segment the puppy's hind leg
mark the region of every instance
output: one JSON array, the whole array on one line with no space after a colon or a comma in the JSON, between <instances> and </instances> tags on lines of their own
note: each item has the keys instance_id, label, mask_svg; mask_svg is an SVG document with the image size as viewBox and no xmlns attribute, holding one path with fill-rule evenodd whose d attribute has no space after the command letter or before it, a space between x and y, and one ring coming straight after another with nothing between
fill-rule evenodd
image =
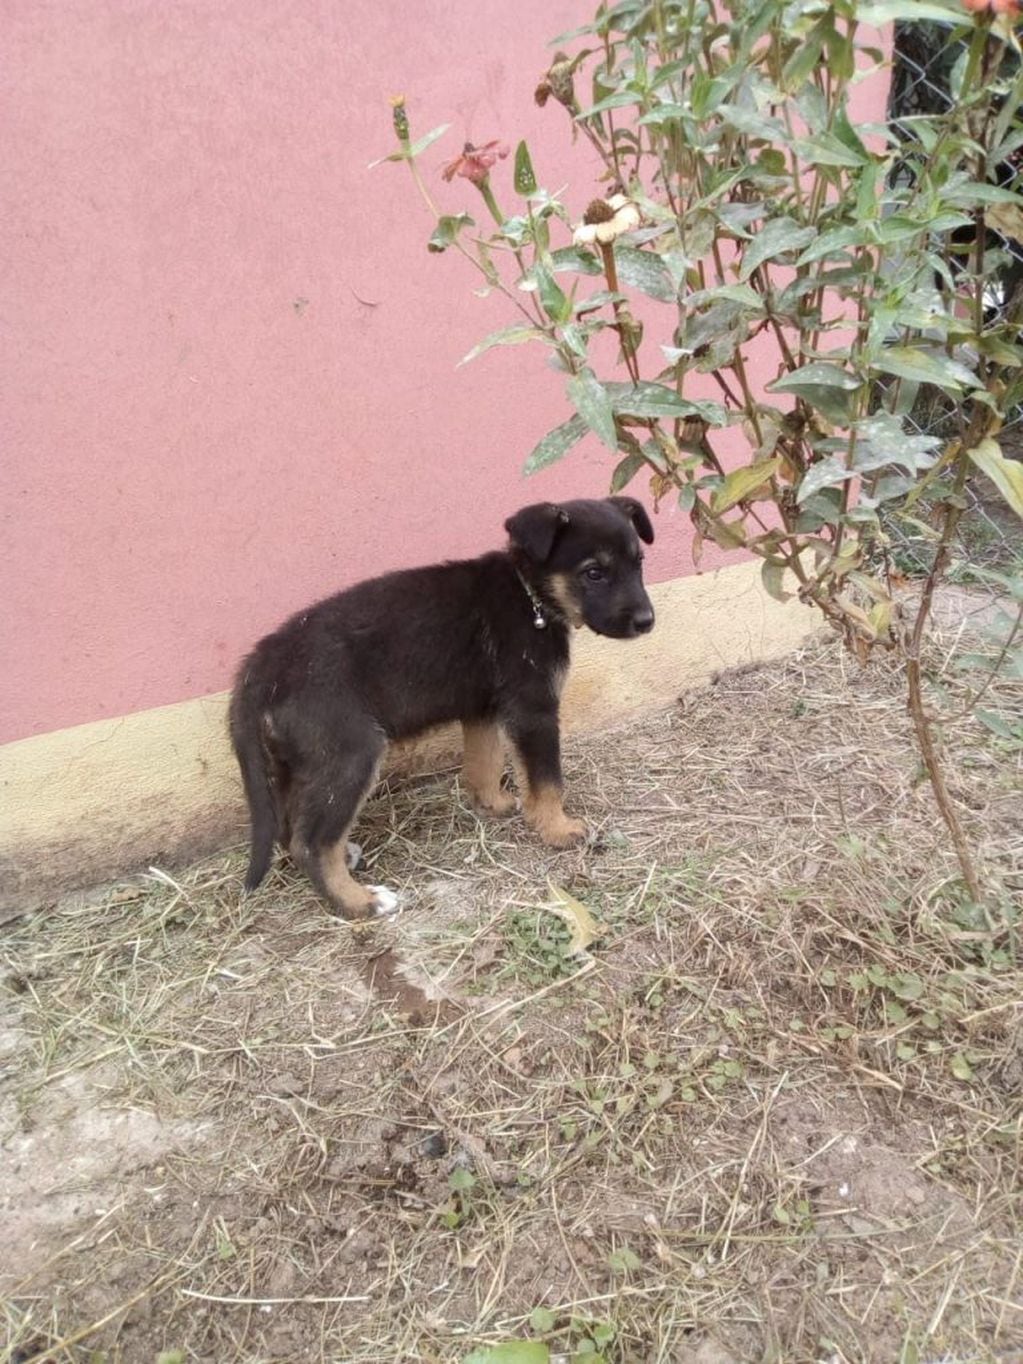
<instances>
[{"instance_id":1,"label":"puppy's hind leg","mask_svg":"<svg viewBox=\"0 0 1023 1364\"><path fill-rule=\"evenodd\" d=\"M502 789L500 784L505 762L505 746L496 721L463 722L463 759L462 778L465 786L480 809L497 816L512 814L516 807L515 799L510 793Z\"/></svg>"},{"instance_id":2,"label":"puppy's hind leg","mask_svg":"<svg viewBox=\"0 0 1023 1364\"><path fill-rule=\"evenodd\" d=\"M344 918L352 920L367 919L394 909L395 897L384 888L364 886L355 880L350 872L348 834L362 804L373 785L386 744L376 727L368 726L355 735L349 727L348 742L334 748L326 758L321 757L313 776L303 783L301 791L294 793L292 805L293 831L291 851L326 901Z\"/></svg>"}]
</instances>

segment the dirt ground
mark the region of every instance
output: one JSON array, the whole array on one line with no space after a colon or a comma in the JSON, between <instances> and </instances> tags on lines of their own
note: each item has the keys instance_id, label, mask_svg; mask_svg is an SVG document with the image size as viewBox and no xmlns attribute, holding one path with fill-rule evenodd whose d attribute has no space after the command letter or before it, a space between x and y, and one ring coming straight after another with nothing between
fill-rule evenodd
<instances>
[{"instance_id":1,"label":"dirt ground","mask_svg":"<svg viewBox=\"0 0 1023 1364\"><path fill-rule=\"evenodd\" d=\"M370 879L399 889L405 912L362 933L329 918L304 882L282 866L255 897L241 899L242 849L173 876L162 872L68 900L10 926L0 947L0 1292L9 1361L165 1364L282 1361L459 1361L516 1338L539 1342L530 1359L694 1363L1023 1360L1022 975L1017 951L1023 868L1021 747L962 717L943 730L952 783L993 892L985 909L969 905L910 740L898 678L883 659L862 672L828 642L772 665L727 675L659 717L565 746L570 802L597 833L590 848L552 855L512 820L479 821L446 771L372 799L359 826ZM585 905L602 931L588 953L575 956L550 883Z\"/></svg>"}]
</instances>

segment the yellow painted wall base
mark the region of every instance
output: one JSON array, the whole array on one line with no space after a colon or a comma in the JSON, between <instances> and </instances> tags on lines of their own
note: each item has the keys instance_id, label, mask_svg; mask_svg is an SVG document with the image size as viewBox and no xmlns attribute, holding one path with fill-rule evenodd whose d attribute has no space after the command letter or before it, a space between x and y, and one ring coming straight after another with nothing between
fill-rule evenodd
<instances>
[{"instance_id":1,"label":"yellow painted wall base","mask_svg":"<svg viewBox=\"0 0 1023 1364\"><path fill-rule=\"evenodd\" d=\"M226 733L226 692L196 700L58 731L0 747L0 920L63 892L153 864L171 866L246 838L246 818L238 774ZM758 563L745 563L651 587L658 622L652 635L636 641L612 641L581 631L574 638L572 665L561 711L566 732L601 729L632 715L669 706L685 688L704 683L715 671L778 656L792 649L818 625L815 617L797 602L778 604L762 590ZM408 769L457 753L458 733L451 729L393 751L392 766Z\"/></svg>"}]
</instances>

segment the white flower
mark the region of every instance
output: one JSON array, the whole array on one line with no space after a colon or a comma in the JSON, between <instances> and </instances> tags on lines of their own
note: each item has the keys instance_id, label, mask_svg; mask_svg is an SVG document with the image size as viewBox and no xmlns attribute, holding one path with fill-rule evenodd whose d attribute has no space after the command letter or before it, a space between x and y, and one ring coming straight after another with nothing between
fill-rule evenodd
<instances>
[{"instance_id":1,"label":"white flower","mask_svg":"<svg viewBox=\"0 0 1023 1364\"><path fill-rule=\"evenodd\" d=\"M624 194L618 193L605 200L596 200L591 203L584 214L582 223L573 232L574 245L610 244L620 236L637 228L640 224L641 218L638 206Z\"/></svg>"}]
</instances>

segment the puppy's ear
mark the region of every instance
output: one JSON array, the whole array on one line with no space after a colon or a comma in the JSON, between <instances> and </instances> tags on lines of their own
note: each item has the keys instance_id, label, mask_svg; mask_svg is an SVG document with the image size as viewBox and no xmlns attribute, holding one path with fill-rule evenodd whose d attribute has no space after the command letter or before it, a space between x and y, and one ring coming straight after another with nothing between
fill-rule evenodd
<instances>
[{"instance_id":1,"label":"puppy's ear","mask_svg":"<svg viewBox=\"0 0 1023 1364\"><path fill-rule=\"evenodd\" d=\"M611 503L621 509L632 522L640 539L647 544L652 544L654 540L654 531L650 520L645 508L635 499L622 496L613 496L606 499Z\"/></svg>"},{"instance_id":2,"label":"puppy's ear","mask_svg":"<svg viewBox=\"0 0 1023 1364\"><path fill-rule=\"evenodd\" d=\"M517 512L505 522L505 528L513 544L538 563L543 563L549 558L558 532L569 520L568 513L562 508L552 503L542 503L528 506Z\"/></svg>"}]
</instances>

